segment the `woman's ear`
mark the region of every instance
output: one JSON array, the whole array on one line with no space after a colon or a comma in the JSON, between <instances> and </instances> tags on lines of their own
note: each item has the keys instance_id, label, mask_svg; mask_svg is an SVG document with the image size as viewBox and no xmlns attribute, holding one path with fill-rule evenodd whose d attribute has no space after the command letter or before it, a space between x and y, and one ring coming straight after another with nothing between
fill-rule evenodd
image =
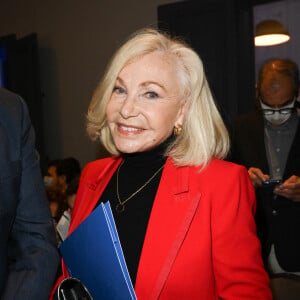
<instances>
[{"instance_id":1,"label":"woman's ear","mask_svg":"<svg viewBox=\"0 0 300 300\"><path fill-rule=\"evenodd\" d=\"M175 125L173 126L178 127L182 127L182 126L184 122L184 120L188 110L188 104L186 100L182 100L180 104L180 107L177 118L176 117Z\"/></svg>"}]
</instances>

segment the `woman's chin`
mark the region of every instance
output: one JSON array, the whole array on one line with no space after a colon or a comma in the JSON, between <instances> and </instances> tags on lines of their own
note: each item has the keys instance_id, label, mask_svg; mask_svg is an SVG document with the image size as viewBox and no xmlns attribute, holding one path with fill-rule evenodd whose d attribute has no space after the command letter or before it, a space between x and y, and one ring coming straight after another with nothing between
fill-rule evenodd
<instances>
[{"instance_id":1,"label":"woman's chin","mask_svg":"<svg viewBox=\"0 0 300 300\"><path fill-rule=\"evenodd\" d=\"M126 144L128 145L121 144L123 145L116 145L117 148L119 152L127 154L143 151L143 150L139 149L142 148L137 146L138 145Z\"/></svg>"}]
</instances>

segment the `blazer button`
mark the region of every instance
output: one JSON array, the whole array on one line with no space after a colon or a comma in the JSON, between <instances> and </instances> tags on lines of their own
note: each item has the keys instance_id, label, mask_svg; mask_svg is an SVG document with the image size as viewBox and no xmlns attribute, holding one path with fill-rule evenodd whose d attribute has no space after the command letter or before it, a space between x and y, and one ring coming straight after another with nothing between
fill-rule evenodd
<instances>
[{"instance_id":1,"label":"blazer button","mask_svg":"<svg viewBox=\"0 0 300 300\"><path fill-rule=\"evenodd\" d=\"M276 209L273 209L272 211L272 215L275 216L277 216L278 212Z\"/></svg>"}]
</instances>

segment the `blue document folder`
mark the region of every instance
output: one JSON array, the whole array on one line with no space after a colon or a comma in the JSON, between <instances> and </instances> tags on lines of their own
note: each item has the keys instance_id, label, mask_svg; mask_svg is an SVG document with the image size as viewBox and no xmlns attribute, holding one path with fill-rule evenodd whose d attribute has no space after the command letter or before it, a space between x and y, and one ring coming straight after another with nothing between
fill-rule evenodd
<instances>
[{"instance_id":1,"label":"blue document folder","mask_svg":"<svg viewBox=\"0 0 300 300\"><path fill-rule=\"evenodd\" d=\"M87 288L94 299L127 300L136 299L134 289L128 271L119 239L111 209L109 202L106 202L99 205L66 239L60 246L60 250L67 268L70 277L74 277L80 279Z\"/></svg>"}]
</instances>

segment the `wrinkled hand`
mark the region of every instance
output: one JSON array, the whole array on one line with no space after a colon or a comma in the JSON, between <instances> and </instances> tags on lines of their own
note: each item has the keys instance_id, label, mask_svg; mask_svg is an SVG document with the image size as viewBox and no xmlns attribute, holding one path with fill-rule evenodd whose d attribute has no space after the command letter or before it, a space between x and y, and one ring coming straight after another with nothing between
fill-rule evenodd
<instances>
[{"instance_id":1,"label":"wrinkled hand","mask_svg":"<svg viewBox=\"0 0 300 300\"><path fill-rule=\"evenodd\" d=\"M269 179L271 177L268 175L263 173L259 168L251 167L248 169L248 173L250 177L252 183L255 189L260 186L261 186L264 181Z\"/></svg>"},{"instance_id":2,"label":"wrinkled hand","mask_svg":"<svg viewBox=\"0 0 300 300\"><path fill-rule=\"evenodd\" d=\"M299 202L300 202L300 177L294 175L292 176L286 180L281 184L274 189L274 193L278 195L282 196L294 201Z\"/></svg>"}]
</instances>

